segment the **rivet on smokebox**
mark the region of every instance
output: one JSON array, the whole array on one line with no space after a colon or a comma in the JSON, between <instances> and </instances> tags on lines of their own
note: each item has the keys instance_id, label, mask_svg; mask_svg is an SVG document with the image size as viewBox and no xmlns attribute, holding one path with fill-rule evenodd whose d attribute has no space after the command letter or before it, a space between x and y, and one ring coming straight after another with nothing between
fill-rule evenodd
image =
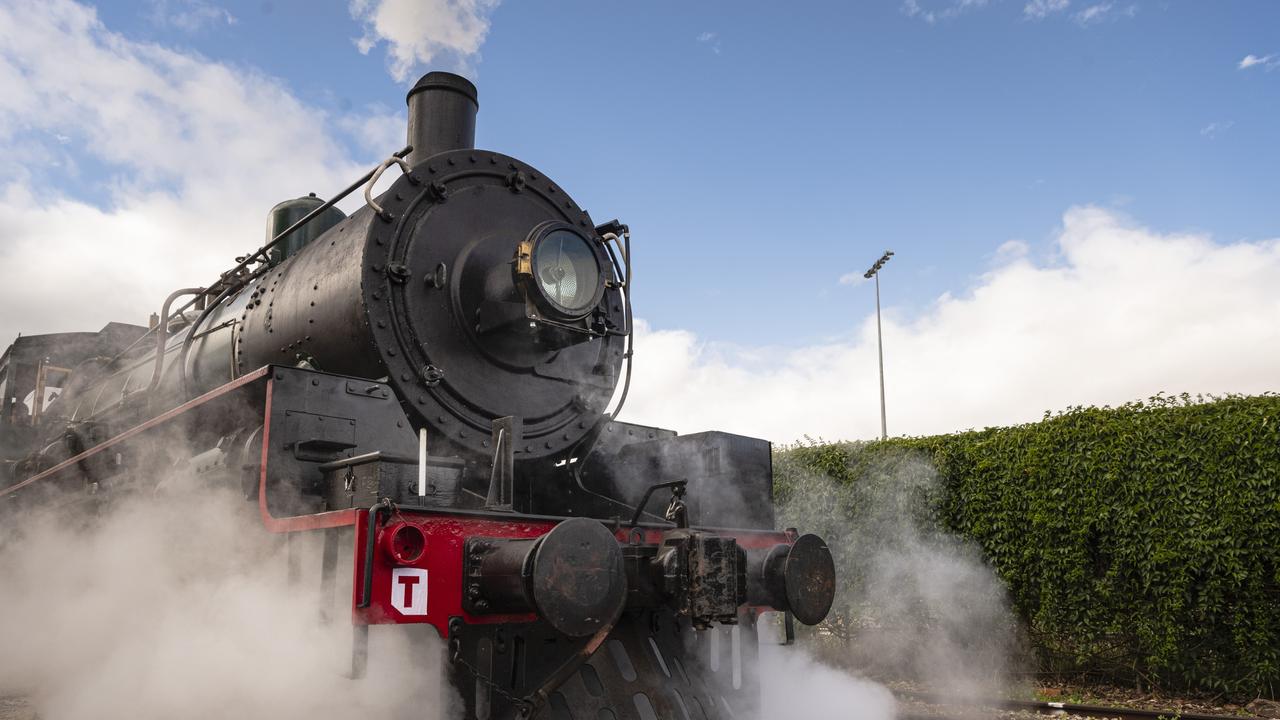
<instances>
[{"instance_id":1,"label":"rivet on smokebox","mask_svg":"<svg viewBox=\"0 0 1280 720\"><path fill-rule=\"evenodd\" d=\"M406 282L409 278L411 273L408 267L402 263L394 262L387 265L387 275L393 282L400 283ZM376 293L373 298L377 299Z\"/></svg>"},{"instance_id":2,"label":"rivet on smokebox","mask_svg":"<svg viewBox=\"0 0 1280 720\"><path fill-rule=\"evenodd\" d=\"M507 176L506 182L511 191L518 193L523 190L527 182L525 175L521 171L515 170ZM514 170L514 164L511 168Z\"/></svg>"},{"instance_id":3,"label":"rivet on smokebox","mask_svg":"<svg viewBox=\"0 0 1280 720\"><path fill-rule=\"evenodd\" d=\"M422 370L422 382L427 386L432 387L439 384L445 374L443 370L432 364L428 364Z\"/></svg>"}]
</instances>

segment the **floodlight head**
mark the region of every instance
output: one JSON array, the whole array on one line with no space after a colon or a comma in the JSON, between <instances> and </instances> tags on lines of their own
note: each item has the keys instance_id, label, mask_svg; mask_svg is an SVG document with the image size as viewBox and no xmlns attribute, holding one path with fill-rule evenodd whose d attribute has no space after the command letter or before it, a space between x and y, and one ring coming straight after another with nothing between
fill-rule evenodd
<instances>
[{"instance_id":1,"label":"floodlight head","mask_svg":"<svg viewBox=\"0 0 1280 720\"><path fill-rule=\"evenodd\" d=\"M877 260L869 270L864 273L864 278L870 279L877 274L879 270L883 267L894 253L890 250L886 250L882 257Z\"/></svg>"}]
</instances>

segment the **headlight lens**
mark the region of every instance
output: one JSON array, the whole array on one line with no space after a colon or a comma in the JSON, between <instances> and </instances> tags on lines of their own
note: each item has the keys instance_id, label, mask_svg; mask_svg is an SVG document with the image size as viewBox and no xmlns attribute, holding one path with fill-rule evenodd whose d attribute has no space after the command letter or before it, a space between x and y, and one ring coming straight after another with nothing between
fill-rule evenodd
<instances>
[{"instance_id":1,"label":"headlight lens","mask_svg":"<svg viewBox=\"0 0 1280 720\"><path fill-rule=\"evenodd\" d=\"M539 240L533 250L532 271L537 285L544 297L556 308L569 315L582 315L594 305L601 281L600 269L596 255L586 239L569 229L554 229Z\"/></svg>"}]
</instances>

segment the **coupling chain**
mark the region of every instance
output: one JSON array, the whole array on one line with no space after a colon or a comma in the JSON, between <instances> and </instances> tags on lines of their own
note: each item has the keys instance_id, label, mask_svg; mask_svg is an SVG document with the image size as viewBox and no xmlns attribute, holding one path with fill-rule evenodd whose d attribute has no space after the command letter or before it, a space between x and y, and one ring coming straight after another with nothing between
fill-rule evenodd
<instances>
[{"instance_id":1,"label":"coupling chain","mask_svg":"<svg viewBox=\"0 0 1280 720\"><path fill-rule=\"evenodd\" d=\"M536 705L526 697L517 697L481 673L481 671L462 658L460 649L452 653L452 661L466 669L476 680L516 706L519 717L526 718L531 716Z\"/></svg>"}]
</instances>

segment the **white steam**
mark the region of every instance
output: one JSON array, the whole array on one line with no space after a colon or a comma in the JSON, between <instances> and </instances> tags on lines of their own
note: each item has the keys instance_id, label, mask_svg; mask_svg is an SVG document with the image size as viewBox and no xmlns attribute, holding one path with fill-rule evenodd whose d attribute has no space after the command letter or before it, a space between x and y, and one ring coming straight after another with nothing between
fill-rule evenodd
<instances>
[{"instance_id":1,"label":"white steam","mask_svg":"<svg viewBox=\"0 0 1280 720\"><path fill-rule=\"evenodd\" d=\"M333 625L321 627L317 551L294 539L303 569L298 582L289 582L285 540L267 534L256 517L255 508L230 492L192 492L189 487L183 493L127 501L101 517L84 517L66 507L30 516L6 516L0 558L0 695L28 694L43 720L199 718L344 718L367 716L442 719L454 701L442 679L443 644L431 629L374 628L368 679L350 681L351 623L336 597ZM351 591L350 571L337 577L338 597Z\"/></svg>"},{"instance_id":2,"label":"white steam","mask_svg":"<svg viewBox=\"0 0 1280 720\"><path fill-rule=\"evenodd\" d=\"M887 687L873 681L851 675L816 661L804 650L794 647L762 645L760 655L760 672L763 679L762 720L786 720L792 718L805 718L809 720L893 720L897 703Z\"/></svg>"},{"instance_id":3,"label":"white steam","mask_svg":"<svg viewBox=\"0 0 1280 720\"><path fill-rule=\"evenodd\" d=\"M874 681L905 682L924 691L962 698L1003 696L1024 659L1019 630L1004 587L975 545L938 527L932 511L942 489L936 469L921 459L907 456L882 463L850 487L810 473L799 478L795 500L781 508L780 518L827 539L837 561L838 595L830 617L792 647L761 646L767 720L789 717L890 719L896 711L891 693Z\"/></svg>"},{"instance_id":4,"label":"white steam","mask_svg":"<svg viewBox=\"0 0 1280 720\"><path fill-rule=\"evenodd\" d=\"M999 694L1008 682L1017 651L1017 625L1007 600L1007 591L976 545L935 525L929 505L942 494L941 479L932 465L915 456L865 476L861 496L865 499L851 519L842 552L857 554L845 599L852 616L860 621L853 633L851 661L876 676L922 681L931 691L973 698Z\"/></svg>"}]
</instances>

